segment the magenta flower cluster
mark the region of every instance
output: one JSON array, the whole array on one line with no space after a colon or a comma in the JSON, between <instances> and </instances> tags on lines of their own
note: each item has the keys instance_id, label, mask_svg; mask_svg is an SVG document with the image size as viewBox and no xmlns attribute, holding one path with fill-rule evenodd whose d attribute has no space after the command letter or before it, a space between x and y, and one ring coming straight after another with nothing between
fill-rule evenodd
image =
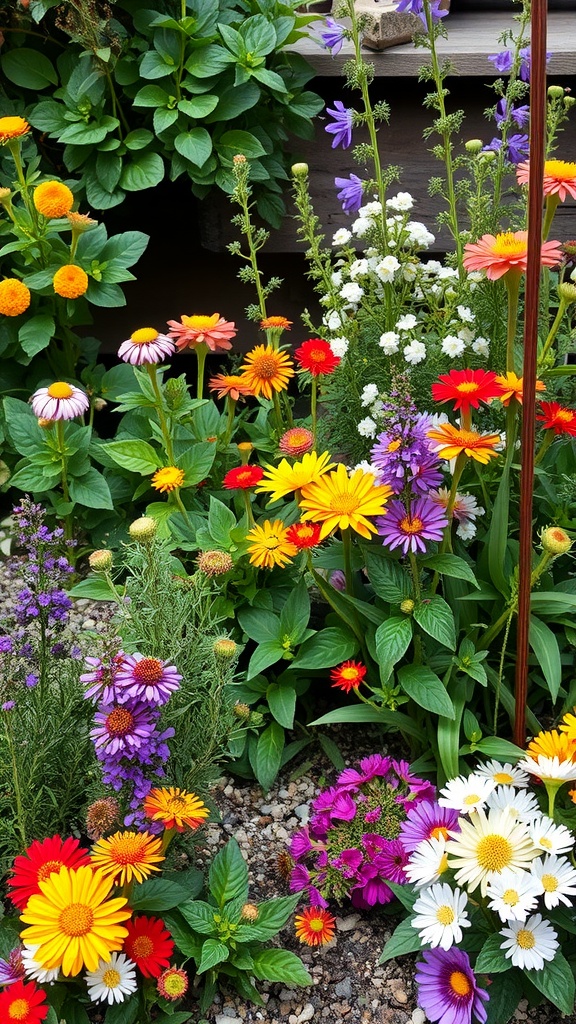
<instances>
[{"instance_id":1,"label":"magenta flower cluster","mask_svg":"<svg viewBox=\"0 0 576 1024\"><path fill-rule=\"evenodd\" d=\"M339 776L335 785L321 792L312 804L309 824L295 833L290 846L290 853L294 863L290 880L291 892L306 892L308 903L326 908L330 899L340 903L349 897L355 907L367 908L393 900L393 893L387 882L404 884L406 880L404 869L409 856L400 839L401 826L406 817L407 808L412 807L424 800L433 800L435 791L432 784L413 775L409 763L377 754L361 759L357 768L346 769Z\"/></svg>"}]
</instances>

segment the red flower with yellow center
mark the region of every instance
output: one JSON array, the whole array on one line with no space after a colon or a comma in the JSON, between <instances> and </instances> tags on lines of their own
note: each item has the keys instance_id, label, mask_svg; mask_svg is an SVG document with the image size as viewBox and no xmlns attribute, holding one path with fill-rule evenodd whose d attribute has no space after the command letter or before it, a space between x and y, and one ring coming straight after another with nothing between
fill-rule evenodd
<instances>
[{"instance_id":1,"label":"red flower with yellow center","mask_svg":"<svg viewBox=\"0 0 576 1024\"><path fill-rule=\"evenodd\" d=\"M303 342L299 348L295 350L294 355L300 370L309 372L313 377L332 374L341 362L340 358L334 355L328 342L322 339L310 339Z\"/></svg>"},{"instance_id":2,"label":"red flower with yellow center","mask_svg":"<svg viewBox=\"0 0 576 1024\"><path fill-rule=\"evenodd\" d=\"M163 972L158 978L157 987L158 993L164 998L170 1001L176 1001L184 996L188 988L188 978L186 972L182 969L172 967Z\"/></svg>"},{"instance_id":3,"label":"red flower with yellow center","mask_svg":"<svg viewBox=\"0 0 576 1024\"><path fill-rule=\"evenodd\" d=\"M507 407L514 398L519 404L523 404L523 378L518 376L513 372L509 371L504 375L496 376L496 383L500 390L498 397L503 406ZM536 384L536 391L541 392L546 390L545 384L541 381L537 379Z\"/></svg>"},{"instance_id":4,"label":"red flower with yellow center","mask_svg":"<svg viewBox=\"0 0 576 1024\"><path fill-rule=\"evenodd\" d=\"M170 958L174 949L174 942L163 920L153 917L139 916L127 923L128 935L124 943L124 951L140 970L144 977L159 977L163 969L169 967Z\"/></svg>"},{"instance_id":5,"label":"red flower with yellow center","mask_svg":"<svg viewBox=\"0 0 576 1024\"><path fill-rule=\"evenodd\" d=\"M292 525L286 530L286 540L294 545L299 549L306 549L314 547L319 543L321 528L319 523L300 522Z\"/></svg>"},{"instance_id":6,"label":"red flower with yellow center","mask_svg":"<svg viewBox=\"0 0 576 1024\"><path fill-rule=\"evenodd\" d=\"M48 1016L49 1006L45 1001L46 997L45 991L37 986L34 981L27 983L19 980L14 984L6 987L0 995L0 1021L4 1024L39 1024Z\"/></svg>"},{"instance_id":7,"label":"red flower with yellow center","mask_svg":"<svg viewBox=\"0 0 576 1024\"><path fill-rule=\"evenodd\" d=\"M313 947L326 944L332 940L335 930L335 919L327 910L317 907L309 907L295 917L295 935L301 942Z\"/></svg>"},{"instance_id":8,"label":"red flower with yellow center","mask_svg":"<svg viewBox=\"0 0 576 1024\"><path fill-rule=\"evenodd\" d=\"M361 663L350 660L343 663L339 666L331 670L330 676L332 680L332 687L342 689L346 694L360 686L366 674L367 670L365 666Z\"/></svg>"},{"instance_id":9,"label":"red flower with yellow center","mask_svg":"<svg viewBox=\"0 0 576 1024\"><path fill-rule=\"evenodd\" d=\"M488 404L492 400L500 395L500 390L496 384L496 376L494 372L482 370L462 369L464 370L451 370L447 375L440 375L439 382L431 385L433 399L437 402L442 403L454 400L454 411L461 410L465 415L472 408L478 409L481 402Z\"/></svg>"},{"instance_id":10,"label":"red flower with yellow center","mask_svg":"<svg viewBox=\"0 0 576 1024\"><path fill-rule=\"evenodd\" d=\"M488 280L497 280L511 272L519 274L525 273L527 264L527 231L501 233L497 235L486 234L476 243L467 243L464 248L463 265L467 271L485 270ZM562 260L562 252L559 241L543 242L541 249L541 265L551 267L556 265Z\"/></svg>"},{"instance_id":11,"label":"red flower with yellow center","mask_svg":"<svg viewBox=\"0 0 576 1024\"><path fill-rule=\"evenodd\" d=\"M227 489L234 490L238 489L245 490L252 488L263 478L264 470L259 466L246 465L232 468L225 476L223 480L223 487Z\"/></svg>"},{"instance_id":12,"label":"red flower with yellow center","mask_svg":"<svg viewBox=\"0 0 576 1024\"><path fill-rule=\"evenodd\" d=\"M545 161L544 168L543 190L544 196L557 195L560 202L564 202L567 197L576 198L576 163L554 159ZM518 164L516 169L518 184L529 184L529 160Z\"/></svg>"},{"instance_id":13,"label":"red flower with yellow center","mask_svg":"<svg viewBox=\"0 0 576 1024\"><path fill-rule=\"evenodd\" d=\"M541 415L537 415L536 419L542 422L544 429L552 429L556 435L565 434L576 436L576 411L562 406L556 402L542 402L540 405Z\"/></svg>"},{"instance_id":14,"label":"red flower with yellow center","mask_svg":"<svg viewBox=\"0 0 576 1024\"><path fill-rule=\"evenodd\" d=\"M58 834L40 841L35 839L25 852L14 859L13 874L7 881L8 887L13 890L9 897L16 907L23 909L32 895L40 893L39 882L45 881L52 872L59 872L63 866L76 868L82 865L90 865L89 850L80 846L78 839L69 837L64 840Z\"/></svg>"}]
</instances>

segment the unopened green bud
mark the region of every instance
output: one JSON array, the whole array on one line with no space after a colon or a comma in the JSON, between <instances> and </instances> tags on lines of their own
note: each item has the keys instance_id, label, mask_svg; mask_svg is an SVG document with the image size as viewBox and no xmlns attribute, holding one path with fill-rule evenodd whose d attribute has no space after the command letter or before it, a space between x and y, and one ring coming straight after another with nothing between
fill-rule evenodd
<instances>
[{"instance_id":1,"label":"unopened green bud","mask_svg":"<svg viewBox=\"0 0 576 1024\"><path fill-rule=\"evenodd\" d=\"M415 604L413 600L409 599L406 599L401 602L400 607L401 611L405 614L408 615L412 614Z\"/></svg>"},{"instance_id":2,"label":"unopened green bud","mask_svg":"<svg viewBox=\"0 0 576 1024\"><path fill-rule=\"evenodd\" d=\"M558 295L565 303L569 304L576 301L576 284L572 284L569 282L563 281L558 286Z\"/></svg>"},{"instance_id":3,"label":"unopened green bud","mask_svg":"<svg viewBox=\"0 0 576 1024\"><path fill-rule=\"evenodd\" d=\"M149 516L143 516L132 523L129 528L129 534L132 539L143 544L149 543L154 537L157 531L157 521L153 518Z\"/></svg>"},{"instance_id":4,"label":"unopened green bud","mask_svg":"<svg viewBox=\"0 0 576 1024\"><path fill-rule=\"evenodd\" d=\"M110 569L112 565L112 553L106 549L100 549L91 553L88 560L91 568L95 571L106 571Z\"/></svg>"},{"instance_id":5,"label":"unopened green bud","mask_svg":"<svg viewBox=\"0 0 576 1024\"><path fill-rule=\"evenodd\" d=\"M576 102L576 98L571 96L565 96L563 101L565 110L569 110L572 106L573 107Z\"/></svg>"},{"instance_id":6,"label":"unopened green bud","mask_svg":"<svg viewBox=\"0 0 576 1024\"><path fill-rule=\"evenodd\" d=\"M558 527L547 527L541 533L541 542L543 550L553 555L558 555L566 553L572 548L572 541L568 534L562 529Z\"/></svg>"},{"instance_id":7,"label":"unopened green bud","mask_svg":"<svg viewBox=\"0 0 576 1024\"><path fill-rule=\"evenodd\" d=\"M292 175L297 178L301 177L305 177L309 174L309 169L308 164L303 162L299 162L292 165L291 170Z\"/></svg>"},{"instance_id":8,"label":"unopened green bud","mask_svg":"<svg viewBox=\"0 0 576 1024\"><path fill-rule=\"evenodd\" d=\"M560 86L556 85L552 85L548 87L547 94L549 99L561 99L564 95L564 89Z\"/></svg>"},{"instance_id":9,"label":"unopened green bud","mask_svg":"<svg viewBox=\"0 0 576 1024\"><path fill-rule=\"evenodd\" d=\"M106 400L102 397L98 397L93 400L93 405L95 412L99 412L106 408L108 404Z\"/></svg>"},{"instance_id":10,"label":"unopened green bud","mask_svg":"<svg viewBox=\"0 0 576 1024\"><path fill-rule=\"evenodd\" d=\"M481 153L481 158L487 162L492 162L496 160L497 156L496 152L492 150L486 150Z\"/></svg>"},{"instance_id":11,"label":"unopened green bud","mask_svg":"<svg viewBox=\"0 0 576 1024\"><path fill-rule=\"evenodd\" d=\"M187 394L187 384L185 374L177 378L170 378L166 381L165 388L165 395L168 406L172 410L177 409L182 403L182 401Z\"/></svg>"},{"instance_id":12,"label":"unopened green bud","mask_svg":"<svg viewBox=\"0 0 576 1024\"><path fill-rule=\"evenodd\" d=\"M472 155L478 154L482 149L483 144L482 140L476 139L470 139L465 144L465 148L468 153Z\"/></svg>"},{"instance_id":13,"label":"unopened green bud","mask_svg":"<svg viewBox=\"0 0 576 1024\"><path fill-rule=\"evenodd\" d=\"M243 721L247 721L250 717L251 711L250 706L246 704L241 702L237 702L234 706L233 710L235 717Z\"/></svg>"},{"instance_id":14,"label":"unopened green bud","mask_svg":"<svg viewBox=\"0 0 576 1024\"><path fill-rule=\"evenodd\" d=\"M237 651L237 645L234 640L224 637L218 639L214 642L213 649L215 655L223 660L230 661L236 657Z\"/></svg>"}]
</instances>

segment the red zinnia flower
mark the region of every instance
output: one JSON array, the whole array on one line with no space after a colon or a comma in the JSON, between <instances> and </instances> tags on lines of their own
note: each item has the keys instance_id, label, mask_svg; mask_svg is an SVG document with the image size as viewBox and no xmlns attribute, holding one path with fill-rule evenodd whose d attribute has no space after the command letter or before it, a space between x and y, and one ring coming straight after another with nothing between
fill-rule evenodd
<instances>
[{"instance_id":1,"label":"red zinnia flower","mask_svg":"<svg viewBox=\"0 0 576 1024\"><path fill-rule=\"evenodd\" d=\"M27 983L19 981L5 989L0 995L0 1020L5 1024L39 1024L48 1016L49 1008L45 1001L46 997L45 991L37 986L34 981Z\"/></svg>"},{"instance_id":2,"label":"red zinnia flower","mask_svg":"<svg viewBox=\"0 0 576 1024\"><path fill-rule=\"evenodd\" d=\"M541 402L540 408L543 415L538 415L536 419L542 422L544 429L553 429L556 435L563 434L568 434L572 436L576 436L576 411L562 406L556 402Z\"/></svg>"},{"instance_id":3,"label":"red zinnia flower","mask_svg":"<svg viewBox=\"0 0 576 1024\"><path fill-rule=\"evenodd\" d=\"M41 893L39 882L45 880L51 873L60 871L61 867L75 868L91 864L87 849L80 847L78 839L69 837L63 841L58 834L41 841L35 839L25 853L16 857L13 866L13 876L6 882L14 891L10 893L10 898L16 907L23 909L32 895Z\"/></svg>"},{"instance_id":4,"label":"red zinnia flower","mask_svg":"<svg viewBox=\"0 0 576 1024\"><path fill-rule=\"evenodd\" d=\"M321 375L328 375L334 372L340 362L340 357L334 355L328 342L322 339L310 339L303 342L299 348L295 350L294 355L300 369L308 372L314 377Z\"/></svg>"},{"instance_id":5,"label":"red zinnia flower","mask_svg":"<svg viewBox=\"0 0 576 1024\"><path fill-rule=\"evenodd\" d=\"M262 478L265 472L260 466L244 465L232 469L226 474L223 480L223 487L227 489L234 490L238 489L245 490L254 487Z\"/></svg>"},{"instance_id":6,"label":"red zinnia flower","mask_svg":"<svg viewBox=\"0 0 576 1024\"><path fill-rule=\"evenodd\" d=\"M332 687L341 689L347 693L359 686L366 674L367 670L365 666L361 663L350 660L331 670Z\"/></svg>"},{"instance_id":7,"label":"red zinnia flower","mask_svg":"<svg viewBox=\"0 0 576 1024\"><path fill-rule=\"evenodd\" d=\"M163 969L169 967L170 958L174 949L174 942L163 921L154 917L139 916L126 923L128 935L124 943L124 951L137 966L144 977L159 977Z\"/></svg>"},{"instance_id":8,"label":"red zinnia flower","mask_svg":"<svg viewBox=\"0 0 576 1024\"><path fill-rule=\"evenodd\" d=\"M431 387L433 399L437 402L442 403L454 399L453 411L462 410L465 414L469 412L471 407L478 409L480 402L488 403L500 395L501 390L496 383L496 374L490 371L466 369L462 370L451 370L447 375L440 375L439 379L440 383L434 383Z\"/></svg>"},{"instance_id":9,"label":"red zinnia flower","mask_svg":"<svg viewBox=\"0 0 576 1024\"><path fill-rule=\"evenodd\" d=\"M331 941L334 935L336 919L324 908L310 907L295 917L295 934L300 941L310 946L316 946L325 944Z\"/></svg>"},{"instance_id":10,"label":"red zinnia flower","mask_svg":"<svg viewBox=\"0 0 576 1024\"><path fill-rule=\"evenodd\" d=\"M319 543L321 528L320 523L299 522L290 526L286 533L286 539L293 544L299 549L311 548Z\"/></svg>"}]
</instances>

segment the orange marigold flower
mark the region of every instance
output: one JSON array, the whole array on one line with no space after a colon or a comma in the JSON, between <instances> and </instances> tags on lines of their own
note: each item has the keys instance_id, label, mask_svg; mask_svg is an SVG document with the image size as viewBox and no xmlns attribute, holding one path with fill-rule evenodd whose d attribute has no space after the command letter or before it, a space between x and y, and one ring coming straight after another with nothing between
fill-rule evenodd
<instances>
[{"instance_id":1,"label":"orange marigold flower","mask_svg":"<svg viewBox=\"0 0 576 1024\"><path fill-rule=\"evenodd\" d=\"M440 375L439 382L431 385L433 399L438 403L454 400L454 411L460 410L464 413L468 413L472 407L478 409L481 402L488 403L499 396L499 388L495 386L496 376L494 372L482 370L462 369L464 370L451 370L447 375Z\"/></svg>"},{"instance_id":2,"label":"orange marigold flower","mask_svg":"<svg viewBox=\"0 0 576 1024\"><path fill-rule=\"evenodd\" d=\"M54 292L64 298L75 299L84 295L87 290L89 282L88 276L84 269L74 264L69 264L61 267L55 274L53 278L53 284Z\"/></svg>"},{"instance_id":3,"label":"orange marigold flower","mask_svg":"<svg viewBox=\"0 0 576 1024\"><path fill-rule=\"evenodd\" d=\"M6 116L0 118L0 144L3 144L13 139L26 135L30 130L30 126L26 120L19 116Z\"/></svg>"},{"instance_id":4,"label":"orange marigold flower","mask_svg":"<svg viewBox=\"0 0 576 1024\"><path fill-rule=\"evenodd\" d=\"M300 942L313 946L323 945L331 941L335 932L335 919L325 908L315 907L309 907L295 917L295 933Z\"/></svg>"},{"instance_id":5,"label":"orange marigold flower","mask_svg":"<svg viewBox=\"0 0 576 1024\"><path fill-rule=\"evenodd\" d=\"M567 197L576 198L576 163L552 159L545 161L544 168L543 190L544 196L557 195L560 202L564 202ZM525 161L517 165L516 171L518 184L529 184L529 161Z\"/></svg>"},{"instance_id":6,"label":"orange marigold flower","mask_svg":"<svg viewBox=\"0 0 576 1024\"><path fill-rule=\"evenodd\" d=\"M231 375L219 374L209 379L209 390L216 392L219 399L229 396L233 401L237 401L241 396L247 396L252 394L252 390L245 380L243 375Z\"/></svg>"},{"instance_id":7,"label":"orange marigold flower","mask_svg":"<svg viewBox=\"0 0 576 1024\"><path fill-rule=\"evenodd\" d=\"M525 273L527 264L527 231L501 233L497 235L486 234L476 243L467 243L464 248L465 253L463 264L467 271L485 270L488 279L497 280L510 272ZM542 243L541 252L541 266L553 267L561 261L562 251L560 243L556 241Z\"/></svg>"},{"instance_id":8,"label":"orange marigold flower","mask_svg":"<svg viewBox=\"0 0 576 1024\"><path fill-rule=\"evenodd\" d=\"M293 427L284 433L280 439L278 445L279 450L283 455L290 456L298 456L310 452L314 446L314 437L313 432L303 427Z\"/></svg>"},{"instance_id":9,"label":"orange marigold flower","mask_svg":"<svg viewBox=\"0 0 576 1024\"><path fill-rule=\"evenodd\" d=\"M290 378L294 376L293 362L286 353L276 350L271 346L259 345L247 354L245 363L241 367L245 379L251 388L253 394L257 397L261 395L265 398L271 399L274 391L279 392L286 389Z\"/></svg>"},{"instance_id":10,"label":"orange marigold flower","mask_svg":"<svg viewBox=\"0 0 576 1024\"><path fill-rule=\"evenodd\" d=\"M226 321L218 312L210 316L206 315L181 316L181 322L171 320L167 322L170 329L168 336L174 340L177 348L181 350L188 348L193 348L200 344L204 344L212 351L225 351L231 349L231 340L237 333L235 323Z\"/></svg>"},{"instance_id":11,"label":"orange marigold flower","mask_svg":"<svg viewBox=\"0 0 576 1024\"><path fill-rule=\"evenodd\" d=\"M307 549L316 546L320 541L320 536L321 528L319 523L311 523L302 521L291 525L287 530L286 534L286 538L289 542L294 544L298 549Z\"/></svg>"},{"instance_id":12,"label":"orange marigold flower","mask_svg":"<svg viewBox=\"0 0 576 1024\"><path fill-rule=\"evenodd\" d=\"M463 453L484 465L488 464L491 457L498 457L494 447L501 442L499 434L483 434L470 430L461 430L449 424L441 424L436 428L427 431L427 437L434 443L431 447L440 457L449 461Z\"/></svg>"},{"instance_id":13,"label":"orange marigold flower","mask_svg":"<svg viewBox=\"0 0 576 1024\"><path fill-rule=\"evenodd\" d=\"M346 694L359 686L366 675L367 669L362 663L349 660L331 670L332 687L342 689Z\"/></svg>"},{"instance_id":14,"label":"orange marigold flower","mask_svg":"<svg viewBox=\"0 0 576 1024\"><path fill-rule=\"evenodd\" d=\"M335 356L329 343L322 339L308 339L293 353L301 371L306 371L314 377L332 374L341 362L340 356Z\"/></svg>"},{"instance_id":15,"label":"orange marigold flower","mask_svg":"<svg viewBox=\"0 0 576 1024\"><path fill-rule=\"evenodd\" d=\"M290 330L293 322L282 316L270 316L261 320L259 325L261 330Z\"/></svg>"},{"instance_id":16,"label":"orange marigold flower","mask_svg":"<svg viewBox=\"0 0 576 1024\"><path fill-rule=\"evenodd\" d=\"M21 280L14 278L8 278L0 282L0 313L9 316L17 316L24 312L29 308L31 300L31 294L29 289Z\"/></svg>"},{"instance_id":17,"label":"orange marigold flower","mask_svg":"<svg viewBox=\"0 0 576 1024\"><path fill-rule=\"evenodd\" d=\"M264 471L261 466L244 465L231 469L225 476L223 480L223 487L227 489L234 490L238 489L245 490L254 487L263 477Z\"/></svg>"},{"instance_id":18,"label":"orange marigold flower","mask_svg":"<svg viewBox=\"0 0 576 1024\"><path fill-rule=\"evenodd\" d=\"M65 216L71 209L74 202L74 195L68 186L58 180L46 181L34 188L33 198L34 206L39 213L48 218L59 218Z\"/></svg>"},{"instance_id":19,"label":"orange marigold flower","mask_svg":"<svg viewBox=\"0 0 576 1024\"><path fill-rule=\"evenodd\" d=\"M565 434L576 436L576 410L570 409L562 406L556 402L541 402L540 405L541 414L536 416L537 420L542 422L544 429L552 429L556 435Z\"/></svg>"},{"instance_id":20,"label":"orange marigold flower","mask_svg":"<svg viewBox=\"0 0 576 1024\"><path fill-rule=\"evenodd\" d=\"M187 828L194 830L198 828L209 815L209 810L195 794L176 787L166 787L162 788L153 788L144 800L143 807L145 815L155 821L161 822L165 829L175 829L179 832L183 832Z\"/></svg>"},{"instance_id":21,"label":"orange marigold flower","mask_svg":"<svg viewBox=\"0 0 576 1024\"><path fill-rule=\"evenodd\" d=\"M496 377L496 383L500 390L498 397L503 406L507 407L513 398L521 405L523 402L523 378L518 376L513 372L509 371L504 375L500 375ZM541 381L537 379L536 384L536 391L541 392L546 390L545 384Z\"/></svg>"},{"instance_id":22,"label":"orange marigold flower","mask_svg":"<svg viewBox=\"0 0 576 1024\"><path fill-rule=\"evenodd\" d=\"M173 466L168 466L160 469L155 472L151 479L152 487L161 492L170 492L182 486L184 482L185 476L183 469Z\"/></svg>"}]
</instances>

